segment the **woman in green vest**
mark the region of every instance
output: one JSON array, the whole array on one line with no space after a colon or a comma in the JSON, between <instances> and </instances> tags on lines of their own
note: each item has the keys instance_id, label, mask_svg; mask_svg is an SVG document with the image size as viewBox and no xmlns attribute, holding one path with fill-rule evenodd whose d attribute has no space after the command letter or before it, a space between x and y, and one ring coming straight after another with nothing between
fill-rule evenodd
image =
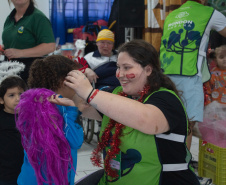
<instances>
[{"instance_id":1,"label":"woman in green vest","mask_svg":"<svg viewBox=\"0 0 226 185\"><path fill-rule=\"evenodd\" d=\"M159 56L153 46L142 40L133 40L122 45L119 50L116 75L121 85L114 90L112 94L94 89L84 74L79 71L71 71L66 78L65 84L75 90L77 94L91 106L103 114L100 138L97 148L93 151L91 159L94 165L101 166L101 153L103 150L104 164L104 173L99 180L97 175L93 174L76 184L89 185L95 184L102 185L183 185L199 185L196 175L189 169L189 163L192 156L188 151L185 143L188 131L188 120L185 110L175 86L167 76L163 74L160 68ZM63 100L57 98L51 102L63 104Z\"/></svg>"}]
</instances>

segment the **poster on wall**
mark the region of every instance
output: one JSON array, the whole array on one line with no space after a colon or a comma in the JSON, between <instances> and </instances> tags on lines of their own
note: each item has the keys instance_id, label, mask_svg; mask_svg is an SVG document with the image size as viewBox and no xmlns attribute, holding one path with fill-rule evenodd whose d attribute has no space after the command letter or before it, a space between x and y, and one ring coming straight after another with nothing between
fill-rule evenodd
<instances>
[{"instance_id":1,"label":"poster on wall","mask_svg":"<svg viewBox=\"0 0 226 185\"><path fill-rule=\"evenodd\" d=\"M219 11L226 16L226 0L208 0L208 5L214 8Z\"/></svg>"}]
</instances>

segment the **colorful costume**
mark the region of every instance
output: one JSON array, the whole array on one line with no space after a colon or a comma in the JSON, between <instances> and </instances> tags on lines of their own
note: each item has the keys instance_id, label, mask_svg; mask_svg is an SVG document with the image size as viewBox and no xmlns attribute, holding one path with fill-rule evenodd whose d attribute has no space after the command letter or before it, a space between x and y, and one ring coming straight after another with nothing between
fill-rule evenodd
<instances>
[{"instance_id":1,"label":"colorful costume","mask_svg":"<svg viewBox=\"0 0 226 185\"><path fill-rule=\"evenodd\" d=\"M119 177L114 178L110 177L105 174L100 181L98 185L123 185L127 184L132 185L136 185L140 184L145 185L159 185L157 184L166 185L198 185L199 183L194 173L188 168L191 157L191 153L187 150L186 145L187 128L188 120L183 105L175 93L164 88L161 88L160 90L153 93L146 98L143 103L154 105L160 109L168 121L170 128L169 132L156 135L145 134L132 128L125 126L122 130L122 135L120 138L121 142L120 149L120 153L111 161L111 165L113 168L118 170ZM101 130L101 135L109 123L109 118L104 115ZM104 149L104 159L107 155L108 149L115 146L110 145ZM113 93L116 94L122 92L122 87L117 87ZM112 129L110 134L111 138L109 140L111 141L113 135L116 129Z\"/></svg>"},{"instance_id":2,"label":"colorful costume","mask_svg":"<svg viewBox=\"0 0 226 185\"><path fill-rule=\"evenodd\" d=\"M206 87L206 105L212 102L212 101L216 101L219 103L226 104L226 70L218 69L220 68L216 67L212 69L211 74L211 79L203 85Z\"/></svg>"},{"instance_id":3,"label":"colorful costume","mask_svg":"<svg viewBox=\"0 0 226 185\"><path fill-rule=\"evenodd\" d=\"M23 152L23 148L21 142L21 136L19 132L16 128L15 119L15 115L13 114L8 113L2 110L0 112L0 183L15 182L15 185L18 176L21 170L21 167L23 163L23 156L24 156Z\"/></svg>"},{"instance_id":4,"label":"colorful costume","mask_svg":"<svg viewBox=\"0 0 226 185\"><path fill-rule=\"evenodd\" d=\"M73 107L57 106L48 102L47 98L55 93L46 89L35 89L33 90L29 90L22 94L20 102L16 109L19 110L18 117L17 126L22 136L22 142L25 152L24 163L17 181L19 185L26 185L48 184L48 183L61 185L66 184L74 185L74 181L77 162L77 151L81 146L83 142L83 129L76 121L78 114L78 107ZM57 176L58 172L60 176ZM57 168L59 168L57 172Z\"/></svg>"}]
</instances>

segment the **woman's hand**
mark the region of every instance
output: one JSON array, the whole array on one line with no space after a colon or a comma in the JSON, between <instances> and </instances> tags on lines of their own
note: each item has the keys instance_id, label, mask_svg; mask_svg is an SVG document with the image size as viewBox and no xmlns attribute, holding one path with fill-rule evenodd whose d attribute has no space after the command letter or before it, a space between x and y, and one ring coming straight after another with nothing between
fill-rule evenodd
<instances>
[{"instance_id":1,"label":"woman's hand","mask_svg":"<svg viewBox=\"0 0 226 185\"><path fill-rule=\"evenodd\" d=\"M62 98L58 97L60 96L58 93L57 95L53 95L50 97L49 97L48 101L55 104L65 106L76 106L73 100L66 98Z\"/></svg>"},{"instance_id":2,"label":"woman's hand","mask_svg":"<svg viewBox=\"0 0 226 185\"><path fill-rule=\"evenodd\" d=\"M77 94L79 96L83 99L86 100L89 94L92 90L93 88L86 76L80 71L76 70L72 70L74 71L69 72L67 76L65 82L64 80L65 85L66 85L74 90Z\"/></svg>"},{"instance_id":3,"label":"woman's hand","mask_svg":"<svg viewBox=\"0 0 226 185\"><path fill-rule=\"evenodd\" d=\"M87 77L89 79L90 83L95 82L96 83L97 82L97 78L99 78L93 70L89 68L86 68L85 73L84 73Z\"/></svg>"},{"instance_id":4,"label":"woman's hand","mask_svg":"<svg viewBox=\"0 0 226 185\"><path fill-rule=\"evenodd\" d=\"M18 49L14 49L13 48L9 49L6 49L4 52L5 56L10 59L13 58L22 58L23 57L23 53L22 50Z\"/></svg>"}]
</instances>

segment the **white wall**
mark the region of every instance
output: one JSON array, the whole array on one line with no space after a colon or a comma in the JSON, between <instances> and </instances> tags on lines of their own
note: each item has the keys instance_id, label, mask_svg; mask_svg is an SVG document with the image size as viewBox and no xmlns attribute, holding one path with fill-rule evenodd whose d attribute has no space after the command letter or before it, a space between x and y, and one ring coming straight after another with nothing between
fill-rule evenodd
<instances>
[{"instance_id":1,"label":"white wall","mask_svg":"<svg viewBox=\"0 0 226 185\"><path fill-rule=\"evenodd\" d=\"M3 27L6 17L9 15L13 8L14 8L12 3L11 2L11 6L10 8L7 0L0 0L1 1L0 10L0 44L2 44L2 35ZM49 0L36 0L36 7L40 10L48 17L49 17Z\"/></svg>"}]
</instances>

